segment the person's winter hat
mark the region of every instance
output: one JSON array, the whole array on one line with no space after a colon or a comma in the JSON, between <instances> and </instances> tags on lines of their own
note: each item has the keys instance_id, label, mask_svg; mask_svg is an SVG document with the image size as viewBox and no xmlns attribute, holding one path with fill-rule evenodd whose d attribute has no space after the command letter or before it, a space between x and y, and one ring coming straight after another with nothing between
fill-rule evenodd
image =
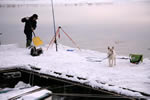
<instances>
[{"instance_id":1,"label":"person's winter hat","mask_svg":"<svg viewBox=\"0 0 150 100\"><path fill-rule=\"evenodd\" d=\"M37 14L34 14L31 16L35 18L38 19L38 15Z\"/></svg>"}]
</instances>

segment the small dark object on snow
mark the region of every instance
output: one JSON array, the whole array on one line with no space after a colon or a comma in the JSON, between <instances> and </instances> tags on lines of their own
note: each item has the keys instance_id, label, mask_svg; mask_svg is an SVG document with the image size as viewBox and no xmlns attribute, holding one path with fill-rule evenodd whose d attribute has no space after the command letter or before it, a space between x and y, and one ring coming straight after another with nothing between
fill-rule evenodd
<instances>
[{"instance_id":1,"label":"small dark object on snow","mask_svg":"<svg viewBox=\"0 0 150 100\"><path fill-rule=\"evenodd\" d=\"M31 48L30 55L34 56L38 56L43 53L43 52L42 48L35 49L37 48L34 46L32 47Z\"/></svg>"}]
</instances>

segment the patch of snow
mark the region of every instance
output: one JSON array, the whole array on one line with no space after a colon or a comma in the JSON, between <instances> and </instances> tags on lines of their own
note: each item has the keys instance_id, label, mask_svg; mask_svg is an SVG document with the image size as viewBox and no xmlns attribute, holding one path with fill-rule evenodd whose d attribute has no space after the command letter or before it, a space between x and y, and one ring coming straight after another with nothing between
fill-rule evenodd
<instances>
[{"instance_id":1,"label":"patch of snow","mask_svg":"<svg viewBox=\"0 0 150 100\"><path fill-rule=\"evenodd\" d=\"M40 88L41 87L36 86L32 87L26 87L26 88L24 87L29 85L22 82L19 82L16 86L16 88L7 88L0 90L3 91L7 91L7 90L9 91L5 93L1 93L0 96L0 100L7 100L11 98L24 93L30 91ZM22 88L23 87L25 88Z\"/></svg>"},{"instance_id":2,"label":"patch of snow","mask_svg":"<svg viewBox=\"0 0 150 100\"><path fill-rule=\"evenodd\" d=\"M31 87L31 85L29 84L27 84L21 81L19 81L15 86L14 88L21 88L19 89L24 88Z\"/></svg>"},{"instance_id":3,"label":"patch of snow","mask_svg":"<svg viewBox=\"0 0 150 100\"><path fill-rule=\"evenodd\" d=\"M51 91L44 89L46 90L43 90L29 94L30 95L26 95L18 99L19 100L38 100L38 99L46 96L51 94Z\"/></svg>"}]
</instances>

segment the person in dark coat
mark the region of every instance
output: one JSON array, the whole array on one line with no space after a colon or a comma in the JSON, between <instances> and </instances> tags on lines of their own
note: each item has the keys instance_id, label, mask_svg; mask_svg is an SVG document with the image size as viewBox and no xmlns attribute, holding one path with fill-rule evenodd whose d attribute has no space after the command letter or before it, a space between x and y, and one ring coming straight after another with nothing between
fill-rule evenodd
<instances>
[{"instance_id":1,"label":"person in dark coat","mask_svg":"<svg viewBox=\"0 0 150 100\"><path fill-rule=\"evenodd\" d=\"M32 32L36 29L37 23L36 19L37 20L38 19L38 15L36 14L34 14L30 17L25 17L20 20L24 23L25 23L24 32L26 36L26 47L27 47L31 46L32 40Z\"/></svg>"}]
</instances>

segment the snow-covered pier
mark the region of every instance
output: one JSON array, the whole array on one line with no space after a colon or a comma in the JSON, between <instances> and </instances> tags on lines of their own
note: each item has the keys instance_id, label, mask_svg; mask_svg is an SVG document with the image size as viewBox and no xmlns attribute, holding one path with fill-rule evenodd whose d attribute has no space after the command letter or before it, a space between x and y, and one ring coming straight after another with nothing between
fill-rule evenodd
<instances>
[{"instance_id":1,"label":"snow-covered pier","mask_svg":"<svg viewBox=\"0 0 150 100\"><path fill-rule=\"evenodd\" d=\"M107 54L88 50L79 50L61 45L59 45L59 51L55 53L55 48L49 48L49 50L45 50L47 46L43 47L45 53L37 57L33 57L29 54L31 50L23 48L20 48L16 45L2 45L0 49L0 62L1 72L3 68L4 69L16 69L19 71L15 76L19 76L19 73L20 72L23 73L28 73L28 75L33 74L38 77L39 77L56 80L59 82L63 82L66 84L72 85L79 86L92 89L100 92L104 94L108 94L125 97L138 98L147 98L150 96L149 92L150 88L150 78L149 74L150 70L149 64L150 66L150 60L148 59L144 59L143 63L137 64L139 65L132 64L126 59L120 59L119 60L120 56L117 56L117 65L114 67L108 67L108 63L107 60L105 60L101 62L94 62L95 60L99 60L105 58ZM40 80L41 84L49 84L49 82L41 81ZM27 77L23 77L28 79L29 81L29 76ZM40 83L35 80L34 83ZM73 51L68 51L66 50L70 49ZM16 67L11 67L14 66Z\"/></svg>"}]
</instances>

